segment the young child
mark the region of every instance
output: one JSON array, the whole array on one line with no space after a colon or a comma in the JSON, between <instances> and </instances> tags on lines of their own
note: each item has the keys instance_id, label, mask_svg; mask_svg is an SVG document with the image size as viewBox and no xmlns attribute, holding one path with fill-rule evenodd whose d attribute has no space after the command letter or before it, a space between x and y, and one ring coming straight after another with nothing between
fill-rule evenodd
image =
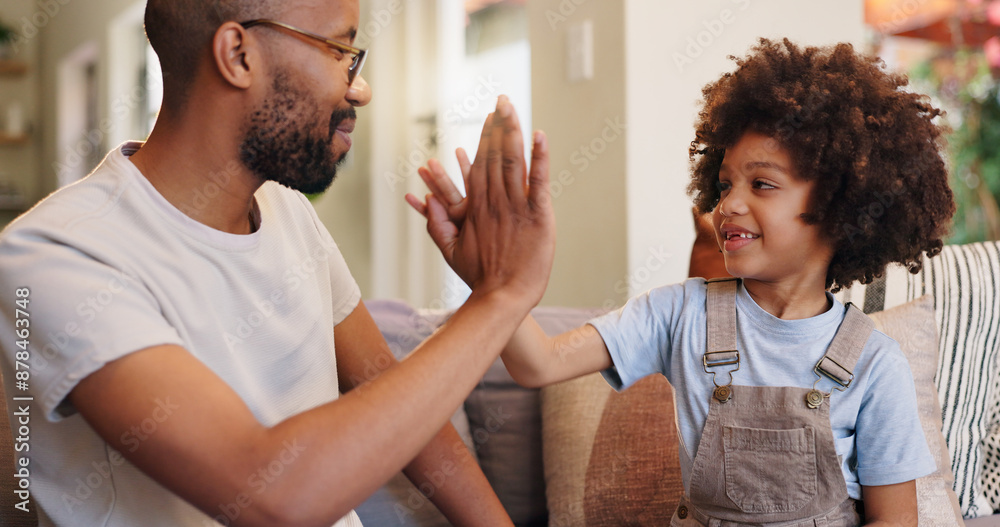
<instances>
[{"instance_id":1,"label":"young child","mask_svg":"<svg viewBox=\"0 0 1000 527\"><path fill-rule=\"evenodd\" d=\"M703 89L704 103L690 151L694 171L690 190L699 211L712 214L715 233L729 273L739 278L721 282L698 279L655 289L631 299L623 307L569 332L550 339L529 316L504 351L503 359L513 378L527 386L544 386L600 370L611 385L621 391L648 374L663 373L674 387L685 495L671 525L795 524L800 525L917 524L915 480L936 470L919 423L911 374L900 348L856 308L842 306L831 293L856 281L869 282L894 262L919 271L923 254L938 254L954 205L938 146L941 130L933 121L941 112L907 89L905 76L887 73L877 59L858 55L848 43L822 49L762 39L733 71ZM434 193L427 199L462 212L438 164L420 172Z\"/></svg>"}]
</instances>

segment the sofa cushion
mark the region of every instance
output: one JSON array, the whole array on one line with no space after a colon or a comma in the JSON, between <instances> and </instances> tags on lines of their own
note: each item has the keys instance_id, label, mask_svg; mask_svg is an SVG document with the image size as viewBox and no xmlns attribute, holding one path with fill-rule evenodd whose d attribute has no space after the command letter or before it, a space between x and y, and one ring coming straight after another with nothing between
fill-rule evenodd
<instances>
[{"instance_id":1,"label":"sofa cushion","mask_svg":"<svg viewBox=\"0 0 1000 527\"><path fill-rule=\"evenodd\" d=\"M963 526L961 507L953 489L954 479L946 443L941 431L942 415L934 379L938 364L938 334L936 326L933 299L930 295L924 295L917 300L871 315L878 329L898 342L910 365L914 380L921 424L929 447L935 459L938 471L916 481L919 510L919 525Z\"/></svg>"},{"instance_id":2,"label":"sofa cushion","mask_svg":"<svg viewBox=\"0 0 1000 527\"><path fill-rule=\"evenodd\" d=\"M985 465L984 448L999 443L1000 409L998 394L1000 390L1000 256L1000 242L989 242L945 247L939 256L925 260L923 270L914 276L901 267L890 267L884 277L866 286L857 284L839 294L843 301L852 301L869 313L902 304L925 294L933 294L937 323L940 331L938 371L935 378L942 410L943 434L947 443L955 479L955 490L966 518L990 515L1000 504L1000 467Z\"/></svg>"},{"instance_id":3,"label":"sofa cushion","mask_svg":"<svg viewBox=\"0 0 1000 527\"><path fill-rule=\"evenodd\" d=\"M542 441L539 390L520 387L510 376L501 360L497 359L451 421L466 442L472 446L482 469L504 507L517 527L540 527L548 524L548 511L542 467ZM428 527L449 524L428 499L423 498L405 476L399 474L356 510L366 525ZM403 357L430 335L450 315L449 311L419 311L402 302L387 300L365 301L369 310L397 358ZM537 322L551 336L579 326L603 312L599 310L553 307L541 307L531 311Z\"/></svg>"},{"instance_id":4,"label":"sofa cushion","mask_svg":"<svg viewBox=\"0 0 1000 527\"><path fill-rule=\"evenodd\" d=\"M514 523L519 527L550 525L543 470L542 423L539 390L523 388L512 379L499 358L485 375L482 381L467 399L465 405L479 462L484 472ZM549 335L555 335L580 326L603 312L597 310L556 307L539 307L532 310L532 315L541 328Z\"/></svg>"},{"instance_id":5,"label":"sofa cushion","mask_svg":"<svg viewBox=\"0 0 1000 527\"><path fill-rule=\"evenodd\" d=\"M624 392L616 394L599 373L542 388L543 437L546 483L551 525L608 526L658 526L668 524L683 491L678 456L678 441L674 418L672 390L664 377L656 376L646 377Z\"/></svg>"},{"instance_id":6,"label":"sofa cushion","mask_svg":"<svg viewBox=\"0 0 1000 527\"><path fill-rule=\"evenodd\" d=\"M542 464L541 416L538 390L521 388L511 381L508 385L482 382L466 399L465 407L474 444L481 468L513 522L519 527L547 525L548 520ZM499 370L506 370L498 359ZM500 376L498 372L494 372L494 377Z\"/></svg>"}]
</instances>

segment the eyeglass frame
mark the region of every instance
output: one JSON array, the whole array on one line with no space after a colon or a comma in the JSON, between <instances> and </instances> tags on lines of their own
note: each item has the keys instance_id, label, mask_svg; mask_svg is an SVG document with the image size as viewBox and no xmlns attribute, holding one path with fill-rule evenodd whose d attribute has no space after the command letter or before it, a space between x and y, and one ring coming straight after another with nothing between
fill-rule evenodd
<instances>
[{"instance_id":1,"label":"eyeglass frame","mask_svg":"<svg viewBox=\"0 0 1000 527\"><path fill-rule=\"evenodd\" d=\"M358 76L367 58L368 50L354 47L281 22L269 19L255 19L238 23L245 29L260 25L269 25L285 29L294 32L342 52L354 55L352 63L348 68L348 87L352 84L354 79Z\"/></svg>"}]
</instances>

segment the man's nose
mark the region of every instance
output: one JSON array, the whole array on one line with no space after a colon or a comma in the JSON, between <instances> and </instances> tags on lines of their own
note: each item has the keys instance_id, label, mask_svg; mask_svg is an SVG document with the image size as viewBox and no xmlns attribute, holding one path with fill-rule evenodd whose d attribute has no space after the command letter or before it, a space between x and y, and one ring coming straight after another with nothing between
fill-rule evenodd
<instances>
[{"instance_id":1,"label":"man's nose","mask_svg":"<svg viewBox=\"0 0 1000 527\"><path fill-rule=\"evenodd\" d=\"M358 107L367 105L370 102L372 95L370 87L366 80L360 74L352 80L353 81L348 90L346 97L347 101L353 106Z\"/></svg>"}]
</instances>

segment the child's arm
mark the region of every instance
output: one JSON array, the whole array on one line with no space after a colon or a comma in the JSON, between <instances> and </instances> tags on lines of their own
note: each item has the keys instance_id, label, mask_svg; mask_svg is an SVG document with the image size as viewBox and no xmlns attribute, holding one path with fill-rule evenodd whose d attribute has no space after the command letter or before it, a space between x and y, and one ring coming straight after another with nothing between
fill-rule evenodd
<instances>
[{"instance_id":1,"label":"child's arm","mask_svg":"<svg viewBox=\"0 0 1000 527\"><path fill-rule=\"evenodd\" d=\"M613 365L607 346L594 326L587 324L554 337L549 337L530 315L520 325L501 355L507 369L516 382L526 387L540 387L575 378L586 374L604 370Z\"/></svg>"},{"instance_id":2,"label":"child's arm","mask_svg":"<svg viewBox=\"0 0 1000 527\"><path fill-rule=\"evenodd\" d=\"M862 486L862 493L865 515L865 525L878 526L918 526L916 489L915 480L897 484L877 486Z\"/></svg>"}]
</instances>

